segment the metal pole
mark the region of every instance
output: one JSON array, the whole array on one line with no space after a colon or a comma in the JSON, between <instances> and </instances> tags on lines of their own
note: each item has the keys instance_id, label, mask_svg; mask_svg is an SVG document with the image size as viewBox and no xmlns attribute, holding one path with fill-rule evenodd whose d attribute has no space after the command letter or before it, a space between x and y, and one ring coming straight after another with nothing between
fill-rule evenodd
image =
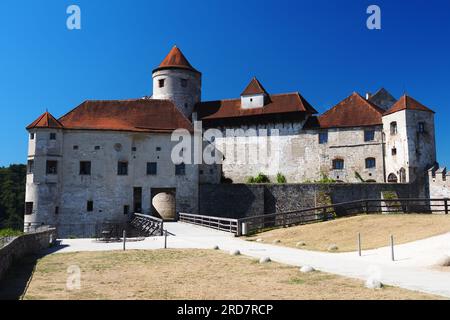
<instances>
[{"instance_id":1,"label":"metal pole","mask_svg":"<svg viewBox=\"0 0 450 320\"><path fill-rule=\"evenodd\" d=\"M164 249L167 249L167 230L165 230L164 235Z\"/></svg>"},{"instance_id":2,"label":"metal pole","mask_svg":"<svg viewBox=\"0 0 450 320\"><path fill-rule=\"evenodd\" d=\"M123 249L125 252L126 248L126 232L127 231L123 230Z\"/></svg>"},{"instance_id":3,"label":"metal pole","mask_svg":"<svg viewBox=\"0 0 450 320\"><path fill-rule=\"evenodd\" d=\"M359 232L358 234L357 240L358 244L358 253L360 257L361 255L361 235Z\"/></svg>"},{"instance_id":4,"label":"metal pole","mask_svg":"<svg viewBox=\"0 0 450 320\"><path fill-rule=\"evenodd\" d=\"M394 250L394 236L392 235L390 236L391 250L391 257L392 261L395 261Z\"/></svg>"}]
</instances>

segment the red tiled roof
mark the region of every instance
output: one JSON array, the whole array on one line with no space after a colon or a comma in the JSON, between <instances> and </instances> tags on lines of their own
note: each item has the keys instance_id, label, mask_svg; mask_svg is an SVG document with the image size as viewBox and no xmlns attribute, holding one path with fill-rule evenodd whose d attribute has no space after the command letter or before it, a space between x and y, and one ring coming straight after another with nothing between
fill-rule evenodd
<instances>
[{"instance_id":1,"label":"red tiled roof","mask_svg":"<svg viewBox=\"0 0 450 320\"><path fill-rule=\"evenodd\" d=\"M36 120L26 127L26 129L39 128L62 128L62 124L48 112L47 111L40 116L36 119Z\"/></svg>"},{"instance_id":2,"label":"red tiled roof","mask_svg":"<svg viewBox=\"0 0 450 320\"><path fill-rule=\"evenodd\" d=\"M247 86L241 94L241 96L249 95L262 94L268 94L259 81L254 77Z\"/></svg>"},{"instance_id":3,"label":"red tiled roof","mask_svg":"<svg viewBox=\"0 0 450 320\"><path fill-rule=\"evenodd\" d=\"M116 100L94 101L90 100L86 101L59 119L60 123L67 129L96 130L106 130L140 132L170 132L178 128L186 129L192 132L192 126L189 120L168 100L142 99L134 99L132 100Z\"/></svg>"},{"instance_id":4,"label":"red tiled roof","mask_svg":"<svg viewBox=\"0 0 450 320\"><path fill-rule=\"evenodd\" d=\"M241 108L241 98L235 99L201 102L196 105L196 110L198 114L198 118L202 120L216 119L235 118L250 116L268 115L298 112L314 114L318 112L298 93L293 93L270 95L270 98L268 102L264 107L247 109Z\"/></svg>"},{"instance_id":5,"label":"red tiled roof","mask_svg":"<svg viewBox=\"0 0 450 320\"><path fill-rule=\"evenodd\" d=\"M161 63L153 72L164 69L177 68L186 69L199 73L196 69L192 67L192 66L177 46L174 46L169 53L164 59Z\"/></svg>"},{"instance_id":6,"label":"red tiled roof","mask_svg":"<svg viewBox=\"0 0 450 320\"><path fill-rule=\"evenodd\" d=\"M406 110L412 110L425 111L434 113L434 111L423 105L422 104L411 97L407 95L403 95L384 115L388 115L399 111Z\"/></svg>"},{"instance_id":7,"label":"red tiled roof","mask_svg":"<svg viewBox=\"0 0 450 320\"><path fill-rule=\"evenodd\" d=\"M385 111L384 110L369 102L358 94L354 93L326 112L317 119L321 128L355 127L363 126L382 125L382 116Z\"/></svg>"}]
</instances>

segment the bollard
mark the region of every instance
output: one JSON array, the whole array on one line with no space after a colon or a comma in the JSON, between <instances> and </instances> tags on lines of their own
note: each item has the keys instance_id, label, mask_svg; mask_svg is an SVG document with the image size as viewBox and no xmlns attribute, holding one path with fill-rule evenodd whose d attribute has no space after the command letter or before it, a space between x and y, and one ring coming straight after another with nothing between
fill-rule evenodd
<instances>
[{"instance_id":1,"label":"bollard","mask_svg":"<svg viewBox=\"0 0 450 320\"><path fill-rule=\"evenodd\" d=\"M395 261L394 250L394 239L393 235L390 236L391 248L391 257L392 261Z\"/></svg>"},{"instance_id":2,"label":"bollard","mask_svg":"<svg viewBox=\"0 0 450 320\"><path fill-rule=\"evenodd\" d=\"M361 255L361 235L362 234L358 233L357 241L358 245L358 253L360 257Z\"/></svg>"},{"instance_id":3,"label":"bollard","mask_svg":"<svg viewBox=\"0 0 450 320\"><path fill-rule=\"evenodd\" d=\"M126 248L126 232L127 231L123 230L123 249L125 252Z\"/></svg>"},{"instance_id":4,"label":"bollard","mask_svg":"<svg viewBox=\"0 0 450 320\"><path fill-rule=\"evenodd\" d=\"M164 249L167 249L167 230L165 230L164 235Z\"/></svg>"},{"instance_id":5,"label":"bollard","mask_svg":"<svg viewBox=\"0 0 450 320\"><path fill-rule=\"evenodd\" d=\"M248 226L246 222L243 222L241 226L241 235L245 235L243 236L247 235L248 231Z\"/></svg>"}]
</instances>

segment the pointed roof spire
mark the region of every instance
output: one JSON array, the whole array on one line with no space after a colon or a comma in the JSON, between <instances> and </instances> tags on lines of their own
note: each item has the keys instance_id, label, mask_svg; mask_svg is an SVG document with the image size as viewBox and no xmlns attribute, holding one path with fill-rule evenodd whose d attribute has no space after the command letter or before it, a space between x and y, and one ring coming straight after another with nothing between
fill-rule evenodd
<instances>
[{"instance_id":1,"label":"pointed roof spire","mask_svg":"<svg viewBox=\"0 0 450 320\"><path fill-rule=\"evenodd\" d=\"M26 127L26 129L39 128L58 128L58 129L63 127L62 124L47 111L40 116L39 116L36 120Z\"/></svg>"},{"instance_id":2,"label":"pointed roof spire","mask_svg":"<svg viewBox=\"0 0 450 320\"><path fill-rule=\"evenodd\" d=\"M256 77L253 77L249 84L247 86L241 94L241 96L249 95L264 94L268 95L267 91L266 91L262 85L257 79Z\"/></svg>"},{"instance_id":3,"label":"pointed roof spire","mask_svg":"<svg viewBox=\"0 0 450 320\"><path fill-rule=\"evenodd\" d=\"M190 70L199 73L196 69L192 67L192 66L184 55L179 48L175 45L173 47L168 54L156 69L153 70L153 72L163 69L172 69L177 68Z\"/></svg>"},{"instance_id":4,"label":"pointed roof spire","mask_svg":"<svg viewBox=\"0 0 450 320\"><path fill-rule=\"evenodd\" d=\"M383 115L387 115L404 110L412 110L425 111L434 113L434 111L430 109L411 97L406 94L405 94Z\"/></svg>"}]
</instances>

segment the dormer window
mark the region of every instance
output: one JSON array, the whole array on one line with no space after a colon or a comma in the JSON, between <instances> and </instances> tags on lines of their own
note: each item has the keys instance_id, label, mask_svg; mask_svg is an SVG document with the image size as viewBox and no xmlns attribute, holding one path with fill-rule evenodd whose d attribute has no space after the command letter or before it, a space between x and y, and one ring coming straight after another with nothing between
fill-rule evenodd
<instances>
[{"instance_id":1,"label":"dormer window","mask_svg":"<svg viewBox=\"0 0 450 320\"><path fill-rule=\"evenodd\" d=\"M165 79L160 79L158 80L159 88L163 88L165 85Z\"/></svg>"},{"instance_id":2,"label":"dormer window","mask_svg":"<svg viewBox=\"0 0 450 320\"><path fill-rule=\"evenodd\" d=\"M256 78L253 78L246 88L241 94L241 108L245 109L260 108L264 107L264 106L269 99L268 94Z\"/></svg>"}]
</instances>

